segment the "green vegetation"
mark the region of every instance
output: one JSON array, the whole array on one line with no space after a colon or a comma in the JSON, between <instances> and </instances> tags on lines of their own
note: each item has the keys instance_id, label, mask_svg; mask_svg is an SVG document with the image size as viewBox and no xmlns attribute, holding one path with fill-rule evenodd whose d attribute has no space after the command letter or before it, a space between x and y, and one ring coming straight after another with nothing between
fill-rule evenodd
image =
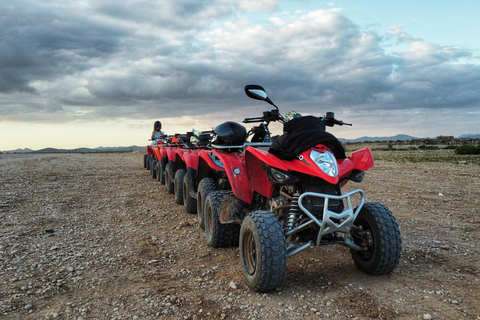
<instances>
[{"instance_id":1,"label":"green vegetation","mask_svg":"<svg viewBox=\"0 0 480 320\"><path fill-rule=\"evenodd\" d=\"M475 146L473 145L463 145L456 148L455 151L456 154L465 155L469 155L480 154L480 145Z\"/></svg>"},{"instance_id":2,"label":"green vegetation","mask_svg":"<svg viewBox=\"0 0 480 320\"><path fill-rule=\"evenodd\" d=\"M461 164L473 164L480 165L480 144L476 145L464 144L466 145L438 145L431 143L420 143L417 141L384 141L382 142L344 143L344 146L347 153L366 147L368 147L372 150L375 160L381 160L405 163L410 162L416 163L423 162L439 162ZM473 143L480 143L476 139Z\"/></svg>"}]
</instances>

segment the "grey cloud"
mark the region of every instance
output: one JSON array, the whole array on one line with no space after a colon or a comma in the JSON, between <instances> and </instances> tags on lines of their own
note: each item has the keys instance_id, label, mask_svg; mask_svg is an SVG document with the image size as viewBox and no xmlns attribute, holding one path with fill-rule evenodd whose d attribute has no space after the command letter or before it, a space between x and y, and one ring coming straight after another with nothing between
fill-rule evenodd
<instances>
[{"instance_id":1,"label":"grey cloud","mask_svg":"<svg viewBox=\"0 0 480 320\"><path fill-rule=\"evenodd\" d=\"M181 0L177 1L146 1L128 2L94 1L88 9L68 2L49 2L42 6L33 1L21 8L15 0L1 4L0 23L2 30L0 65L0 113L4 119L27 121L26 112L36 121L70 121L78 119L103 119L121 117L143 119L163 111L171 116L202 115L227 109L230 115L240 119L247 108L255 110L263 107L244 96L243 86L250 83L263 84L276 103L287 108L302 107L301 113L322 113L328 109L356 111L375 110L399 110L425 108L433 110L461 108L465 110L479 106L480 67L459 61L473 57L469 50L436 46L421 39L411 37L398 29L385 36L362 29L337 10L311 12L302 16L294 15L274 25L258 25L241 18L231 18L236 9L226 1ZM410 45L409 49L397 52L390 49L386 43ZM278 1L273 0L262 3L265 8L274 8Z\"/></svg>"}]
</instances>

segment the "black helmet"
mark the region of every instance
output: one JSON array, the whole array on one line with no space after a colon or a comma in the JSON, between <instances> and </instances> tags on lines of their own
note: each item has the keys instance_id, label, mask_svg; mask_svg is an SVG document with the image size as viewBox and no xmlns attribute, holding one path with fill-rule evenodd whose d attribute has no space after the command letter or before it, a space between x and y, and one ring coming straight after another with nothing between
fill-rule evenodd
<instances>
[{"instance_id":1,"label":"black helmet","mask_svg":"<svg viewBox=\"0 0 480 320\"><path fill-rule=\"evenodd\" d=\"M160 129L162 126L161 122L160 121L156 121L154 124L154 128L156 129Z\"/></svg>"},{"instance_id":2,"label":"black helmet","mask_svg":"<svg viewBox=\"0 0 480 320\"><path fill-rule=\"evenodd\" d=\"M235 122L228 121L220 124L214 127L213 130L216 135L216 139L213 143L215 144L229 146L243 145L245 143L247 136L247 132L245 127Z\"/></svg>"}]
</instances>

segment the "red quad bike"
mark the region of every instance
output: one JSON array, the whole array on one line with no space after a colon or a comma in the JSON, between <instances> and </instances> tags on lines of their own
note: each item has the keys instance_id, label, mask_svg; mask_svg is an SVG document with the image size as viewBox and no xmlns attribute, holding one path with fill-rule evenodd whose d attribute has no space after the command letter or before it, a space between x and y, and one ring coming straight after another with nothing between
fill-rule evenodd
<instances>
[{"instance_id":1,"label":"red quad bike","mask_svg":"<svg viewBox=\"0 0 480 320\"><path fill-rule=\"evenodd\" d=\"M346 157L341 143L330 133L325 132L325 126L342 125L347 124L335 119L332 112L321 118L310 116L295 118L287 122L281 115L262 87L250 84L244 88L250 98L268 102L276 108L264 113L263 117L244 119L245 123L262 122L263 126L257 127L257 141L266 141L270 139L267 127L270 121L284 122L284 134L276 138L266 152L253 142L246 142L246 133L230 123L231 130L222 130L222 124L214 128L216 139L212 145L214 153L224 165L231 190L212 191L207 197L204 210L207 241L213 248L239 244L240 261L247 284L256 291L263 292L275 289L283 283L286 271L287 258L313 245L319 246L337 244L347 246L358 269L368 274L375 275L389 274L397 267L401 254L401 237L397 222L389 209L380 203L365 203L365 196L362 190L358 189L342 194L341 189L348 181L361 182L365 175L365 171L374 165L373 156L369 148L357 150Z\"/></svg>"},{"instance_id":2,"label":"red quad bike","mask_svg":"<svg viewBox=\"0 0 480 320\"><path fill-rule=\"evenodd\" d=\"M161 139L157 139L156 142L157 145L150 145L146 147L146 153L143 160L144 168L145 168L150 171L152 178L156 178L156 164L160 158L161 156L161 151L163 147L163 140Z\"/></svg>"},{"instance_id":3,"label":"red quad bike","mask_svg":"<svg viewBox=\"0 0 480 320\"><path fill-rule=\"evenodd\" d=\"M229 186L223 165L219 159L214 155L209 147L212 131L194 132L189 132L183 137L183 144L176 149L176 155L174 163L175 172L173 186L176 204L183 204L188 213L198 213L198 219L200 227L204 230L204 224L202 210L205 198L211 191L215 190L219 187Z\"/></svg>"}]
</instances>

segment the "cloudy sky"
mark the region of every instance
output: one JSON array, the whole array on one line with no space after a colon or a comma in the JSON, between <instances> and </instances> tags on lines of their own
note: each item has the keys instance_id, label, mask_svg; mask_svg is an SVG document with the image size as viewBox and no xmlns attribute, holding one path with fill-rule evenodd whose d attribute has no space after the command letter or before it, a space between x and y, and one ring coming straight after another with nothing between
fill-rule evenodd
<instances>
[{"instance_id":1,"label":"cloudy sky","mask_svg":"<svg viewBox=\"0 0 480 320\"><path fill-rule=\"evenodd\" d=\"M420 137L480 133L480 19L480 1L406 0L396 2L380 0L342 0L330 2L307 0L107 0L1 0L0 8L0 150L23 148L40 149L46 147L68 148L110 146L147 145L154 120L161 120L166 133L184 132L192 129L207 130L221 121L230 120L239 122L245 117L259 116L269 105L245 96L243 87L254 82L263 86L283 114L293 109L303 114L323 115L326 111L334 111L337 118L353 123L352 127L334 128L332 132L341 138L394 135L402 133Z\"/></svg>"}]
</instances>

